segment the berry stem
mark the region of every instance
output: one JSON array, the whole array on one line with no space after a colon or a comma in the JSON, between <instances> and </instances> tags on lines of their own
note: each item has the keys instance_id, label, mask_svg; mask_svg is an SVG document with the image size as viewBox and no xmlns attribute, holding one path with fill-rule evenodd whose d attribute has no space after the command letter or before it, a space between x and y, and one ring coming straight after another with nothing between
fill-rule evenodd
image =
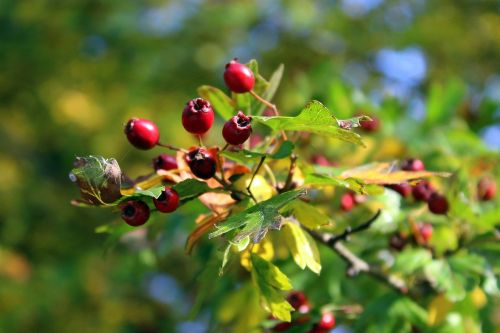
<instances>
[{"instance_id":1,"label":"berry stem","mask_svg":"<svg viewBox=\"0 0 500 333\"><path fill-rule=\"evenodd\" d=\"M182 148L180 148L170 145L159 142L158 141L157 145L174 151L179 151L184 153L188 153L188 150L186 150Z\"/></svg>"},{"instance_id":2,"label":"berry stem","mask_svg":"<svg viewBox=\"0 0 500 333\"><path fill-rule=\"evenodd\" d=\"M200 147L204 147L202 139L202 136L201 135L197 135L199 144Z\"/></svg>"},{"instance_id":3,"label":"berry stem","mask_svg":"<svg viewBox=\"0 0 500 333\"><path fill-rule=\"evenodd\" d=\"M292 153L292 154L290 157L290 165L288 175L284 185L281 191L282 192L289 190L292 185L293 176L294 176L297 158L297 156L296 155Z\"/></svg>"},{"instance_id":4,"label":"berry stem","mask_svg":"<svg viewBox=\"0 0 500 333\"><path fill-rule=\"evenodd\" d=\"M255 198L252 193L251 191L251 187L255 178L256 175L259 171L263 164L265 160L266 156L262 156L254 172L247 188L246 188L248 192L255 202L256 202Z\"/></svg>"},{"instance_id":5,"label":"berry stem","mask_svg":"<svg viewBox=\"0 0 500 333\"><path fill-rule=\"evenodd\" d=\"M279 116L279 113L277 108L276 105L275 105L258 95L255 91L251 90L249 92L254 98L260 102L273 110L275 116ZM284 141L288 140L287 137L287 136L284 130L281 130L281 134L283 138Z\"/></svg>"},{"instance_id":6,"label":"berry stem","mask_svg":"<svg viewBox=\"0 0 500 333\"><path fill-rule=\"evenodd\" d=\"M224 147L222 148L221 152L225 151L229 146L229 143L226 143Z\"/></svg>"}]
</instances>

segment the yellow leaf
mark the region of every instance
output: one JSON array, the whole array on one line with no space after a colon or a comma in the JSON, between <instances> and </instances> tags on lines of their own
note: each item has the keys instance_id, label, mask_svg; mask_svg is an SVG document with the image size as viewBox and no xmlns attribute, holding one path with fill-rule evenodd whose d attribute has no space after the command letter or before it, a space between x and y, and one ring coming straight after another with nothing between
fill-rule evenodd
<instances>
[{"instance_id":1,"label":"yellow leaf","mask_svg":"<svg viewBox=\"0 0 500 333\"><path fill-rule=\"evenodd\" d=\"M260 243L254 244L251 248L247 248L245 251L241 252L240 259L240 264L249 271L251 270L251 263L250 254L253 253L258 255L264 259L268 261L272 260L274 256L274 250L272 242L266 237Z\"/></svg>"},{"instance_id":2,"label":"yellow leaf","mask_svg":"<svg viewBox=\"0 0 500 333\"><path fill-rule=\"evenodd\" d=\"M429 305L428 309L428 321L429 325L433 326L437 325L443 321L446 317L450 310L452 309L453 305L444 295L440 294L433 299Z\"/></svg>"},{"instance_id":3,"label":"yellow leaf","mask_svg":"<svg viewBox=\"0 0 500 333\"><path fill-rule=\"evenodd\" d=\"M304 232L300 226L292 222L288 222L283 227L283 232L285 236L285 240L291 253L293 258L297 265L303 269L307 267L312 271L319 275L321 268L319 253L315 242L308 234Z\"/></svg>"}]
</instances>

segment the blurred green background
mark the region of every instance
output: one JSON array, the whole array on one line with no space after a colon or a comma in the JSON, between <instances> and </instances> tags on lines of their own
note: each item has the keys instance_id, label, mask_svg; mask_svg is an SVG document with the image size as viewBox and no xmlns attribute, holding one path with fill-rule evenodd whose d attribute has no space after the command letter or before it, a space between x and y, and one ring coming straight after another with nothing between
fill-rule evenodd
<instances>
[{"instance_id":1,"label":"blurred green background","mask_svg":"<svg viewBox=\"0 0 500 333\"><path fill-rule=\"evenodd\" d=\"M151 160L159 151L136 151L127 143L122 131L123 125L132 115L151 119L159 124L163 141L182 146L196 143L180 126L180 113L185 102L195 96L198 85L209 84L225 89L222 78L224 64L234 56L245 62L253 58L259 61L261 72L268 76L280 63L285 63L285 75L276 100L284 114L296 112L314 97L332 106L332 92L338 82L364 93L375 105L388 98L406 106L400 109L409 127L423 119L428 106L423 96L443 83L464 93L459 114L467 128L467 136L478 135L490 149L500 149L500 1L444 0L233 1L183 0L164 1L2 0L0 7L0 190L0 332L204 332L212 319L210 312L202 312L195 320L186 318L195 296L189 292L202 266L202 260L193 261L183 253L184 240L201 206L195 204L155 227L162 230L160 242L144 251L145 238L138 232L103 256L107 236L93 233L97 226L117 219L117 214L106 210L75 208L68 203L79 194L67 177L75 156L93 154L116 158L124 170L133 177L149 172ZM213 131L207 142L218 143L217 131ZM421 137L420 145L429 144Z\"/></svg>"}]
</instances>

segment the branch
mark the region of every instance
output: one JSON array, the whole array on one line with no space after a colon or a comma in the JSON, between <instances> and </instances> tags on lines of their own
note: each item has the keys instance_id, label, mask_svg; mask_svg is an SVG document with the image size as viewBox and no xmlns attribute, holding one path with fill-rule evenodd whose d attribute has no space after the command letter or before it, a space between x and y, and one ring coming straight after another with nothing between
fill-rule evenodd
<instances>
[{"instance_id":1,"label":"branch","mask_svg":"<svg viewBox=\"0 0 500 333\"><path fill-rule=\"evenodd\" d=\"M349 265L347 273L351 276L357 275L359 273L363 272L379 280L398 292L404 294L408 294L408 288L403 280L393 275L386 275L379 267L371 266L366 262L357 256L341 243L342 240L346 240L349 235L362 231L369 228L373 222L377 219L381 212L379 209L376 214L366 222L352 229L348 228L341 234L336 236L331 234L326 234L320 233L307 229L306 230L312 237L335 252Z\"/></svg>"}]
</instances>

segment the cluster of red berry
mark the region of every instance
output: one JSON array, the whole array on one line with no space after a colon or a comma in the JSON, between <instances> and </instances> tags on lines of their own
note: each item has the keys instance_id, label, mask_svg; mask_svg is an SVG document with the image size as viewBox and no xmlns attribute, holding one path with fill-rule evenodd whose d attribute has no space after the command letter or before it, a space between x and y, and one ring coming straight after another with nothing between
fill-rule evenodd
<instances>
[{"instance_id":1,"label":"cluster of red berry","mask_svg":"<svg viewBox=\"0 0 500 333\"><path fill-rule=\"evenodd\" d=\"M187 103L182 113L182 125L187 132L199 136L206 133L212 127L214 120L214 112L210 103L202 98L195 98ZM142 150L148 150L158 146L170 147L160 142L160 134L157 124L147 119L132 118L127 123L124 130L129 142L135 147ZM191 148L185 155L185 160L193 175L204 180L212 178L216 174L217 160L216 153L201 146ZM244 93L252 91L255 83L254 73L249 68L235 59L227 63L224 74L224 80L229 89L236 93ZM225 123L222 130L222 136L228 145L239 145L244 143L250 136L252 132L251 117L246 116L243 112L239 111L236 115ZM120 205L123 221L132 226L141 226L149 219L150 210L147 204L140 200L129 200ZM179 195L173 188L166 186L159 197L152 201L159 212L169 213L175 211L179 205ZM153 160L153 167L157 170L161 169L170 170L178 168L176 159L166 154L162 154Z\"/></svg>"},{"instance_id":2,"label":"cluster of red berry","mask_svg":"<svg viewBox=\"0 0 500 333\"><path fill-rule=\"evenodd\" d=\"M411 236L404 232L399 232L391 236L389 240L389 247L397 251L401 251L410 243L416 244L422 246L427 247L433 233L433 226L428 223L419 222L421 223L412 224L412 232Z\"/></svg>"},{"instance_id":3,"label":"cluster of red berry","mask_svg":"<svg viewBox=\"0 0 500 333\"><path fill-rule=\"evenodd\" d=\"M300 325L309 322L311 319L308 314L311 310L311 305L306 295L300 291L294 291L288 295L287 300L297 313L292 321L293 322L281 322L275 325L272 329L273 332L284 332L290 329L295 325ZM313 324L308 333L327 333L335 326L336 320L332 312L323 312L319 321Z\"/></svg>"}]
</instances>

